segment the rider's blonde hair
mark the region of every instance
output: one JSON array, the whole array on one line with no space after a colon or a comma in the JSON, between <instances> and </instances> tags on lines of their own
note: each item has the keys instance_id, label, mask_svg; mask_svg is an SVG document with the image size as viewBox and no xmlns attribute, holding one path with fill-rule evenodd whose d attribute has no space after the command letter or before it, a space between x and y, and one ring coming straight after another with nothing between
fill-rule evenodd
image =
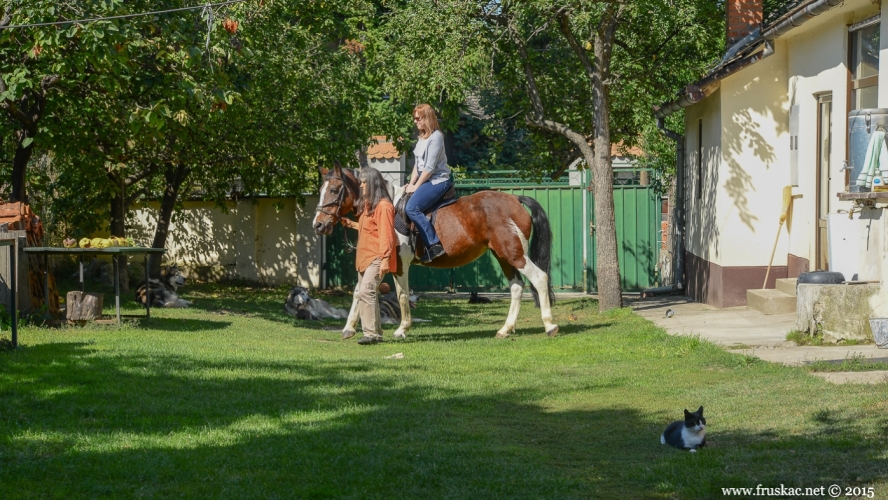
<instances>
[{"instance_id":1,"label":"rider's blonde hair","mask_svg":"<svg viewBox=\"0 0 888 500\"><path fill-rule=\"evenodd\" d=\"M425 127L425 134L420 128L420 137L424 139L428 138L433 132L440 129L435 111L431 105L423 103L416 106L413 112L415 117L417 114L424 119Z\"/></svg>"}]
</instances>

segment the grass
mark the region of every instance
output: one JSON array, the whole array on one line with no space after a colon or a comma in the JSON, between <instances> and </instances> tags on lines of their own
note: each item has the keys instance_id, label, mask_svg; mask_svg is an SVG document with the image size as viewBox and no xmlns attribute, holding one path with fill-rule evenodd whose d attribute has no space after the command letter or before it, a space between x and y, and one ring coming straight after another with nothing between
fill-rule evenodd
<instances>
[{"instance_id":1,"label":"grass","mask_svg":"<svg viewBox=\"0 0 888 500\"><path fill-rule=\"evenodd\" d=\"M888 361L873 359L868 359L861 353L857 353L845 358L839 362L819 360L806 364L806 368L810 371L815 372L858 372L869 371L888 370Z\"/></svg>"},{"instance_id":2,"label":"grass","mask_svg":"<svg viewBox=\"0 0 888 500\"><path fill-rule=\"evenodd\" d=\"M493 339L509 308L505 300L482 306L451 300L421 300L415 314L432 322L415 325L407 342L362 346L340 340L337 322L296 322L282 313L285 290L206 285L187 288L186 298L195 302L190 310L153 310L151 319L113 327L50 329L28 326L20 332L21 349L0 354L0 498L683 498L723 498L721 487L873 486L876 498L888 498L888 404L885 386L832 385L799 369L732 354L698 337L672 337L626 309L599 315L594 300L559 301L554 311L562 333L549 340L531 303L524 303L516 332L508 341ZM706 410L709 446L696 455L660 445L659 436L668 423L703 404ZM127 300L127 312L140 312ZM404 359L385 359L401 351ZM347 297L330 298L341 306Z\"/></svg>"},{"instance_id":3,"label":"grass","mask_svg":"<svg viewBox=\"0 0 888 500\"><path fill-rule=\"evenodd\" d=\"M791 330L786 336L786 340L793 341L800 346L820 346L824 345L824 342L822 334L811 334L797 330Z\"/></svg>"}]
</instances>

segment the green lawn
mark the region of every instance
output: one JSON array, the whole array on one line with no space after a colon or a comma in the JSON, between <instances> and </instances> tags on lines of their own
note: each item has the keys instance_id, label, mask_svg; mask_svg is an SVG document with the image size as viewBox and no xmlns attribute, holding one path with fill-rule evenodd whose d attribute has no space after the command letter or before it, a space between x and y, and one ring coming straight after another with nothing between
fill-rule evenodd
<instances>
[{"instance_id":1,"label":"green lawn","mask_svg":"<svg viewBox=\"0 0 888 500\"><path fill-rule=\"evenodd\" d=\"M592 300L561 301L554 311L562 332L554 340L545 337L537 309L524 302L517 333L507 341L492 338L506 316L508 302L472 306L462 301L422 300L414 314L433 321L415 325L407 342L365 346L340 341L335 322L296 322L282 313L286 290L204 285L186 288L185 298L196 301L190 310L153 310L152 319L124 326L54 329L23 327L18 351L0 353L0 498L709 498L723 498L721 487L874 486L875 498L888 498L888 392L886 386L832 385L798 368L783 367L727 352L697 338L672 337L627 310L601 315ZM661 445L658 437L668 423L700 405L705 406L710 446L695 455ZM405 359L384 359L401 351Z\"/></svg>"}]
</instances>

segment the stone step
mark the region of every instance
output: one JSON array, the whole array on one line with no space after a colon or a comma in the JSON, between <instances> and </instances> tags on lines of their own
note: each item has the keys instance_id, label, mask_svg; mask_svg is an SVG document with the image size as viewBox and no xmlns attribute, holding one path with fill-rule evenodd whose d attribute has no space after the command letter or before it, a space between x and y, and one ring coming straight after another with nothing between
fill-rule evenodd
<instances>
[{"instance_id":1,"label":"stone step","mask_svg":"<svg viewBox=\"0 0 888 500\"><path fill-rule=\"evenodd\" d=\"M796 296L788 294L776 289L751 289L747 291L747 307L767 315L773 314L792 313L796 312Z\"/></svg>"},{"instance_id":2,"label":"stone step","mask_svg":"<svg viewBox=\"0 0 888 500\"><path fill-rule=\"evenodd\" d=\"M776 289L790 295L796 296L797 278L786 278L782 279L776 279Z\"/></svg>"}]
</instances>

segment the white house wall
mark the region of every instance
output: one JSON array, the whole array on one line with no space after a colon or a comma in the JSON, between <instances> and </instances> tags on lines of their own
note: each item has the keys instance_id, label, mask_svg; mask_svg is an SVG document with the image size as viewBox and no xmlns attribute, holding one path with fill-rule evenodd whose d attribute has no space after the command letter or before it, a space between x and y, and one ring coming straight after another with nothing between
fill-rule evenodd
<instances>
[{"instance_id":1,"label":"white house wall","mask_svg":"<svg viewBox=\"0 0 888 500\"><path fill-rule=\"evenodd\" d=\"M294 198L264 198L227 202L227 214L210 202L186 201L182 210L174 214L167 242L166 262L177 262L190 275L204 279L241 279L274 285L287 284L320 285L320 265L323 259L322 239L314 234L311 225L317 196L306 196L306 207L300 207ZM136 210L129 221L130 231L139 244L150 246L156 226L158 203L150 203Z\"/></svg>"},{"instance_id":2,"label":"white house wall","mask_svg":"<svg viewBox=\"0 0 888 500\"><path fill-rule=\"evenodd\" d=\"M714 183L718 191L714 221L717 250L710 262L726 267L765 266L777 234L782 204L782 190L789 182L789 156L787 86L787 52L783 43L778 40L775 47L775 53L747 69L721 81L722 123L721 159ZM786 265L787 238L783 237L778 244L774 265Z\"/></svg>"},{"instance_id":3,"label":"white house wall","mask_svg":"<svg viewBox=\"0 0 888 500\"><path fill-rule=\"evenodd\" d=\"M850 202L840 202L835 195L845 189L845 174L841 169L847 153L848 77L847 63L849 47L848 26L879 13L878 7L868 2L850 2L840 11L810 22L801 29L791 32L785 43L788 57L789 84L787 90L789 105L799 105L799 149L798 153L799 183L793 189L794 195L792 215L789 223L788 252L808 260L813 266L816 261L816 241L819 216L817 212L817 166L818 110L817 95L832 93L832 142L829 160L830 166L827 205L829 214L850 207ZM788 139L780 147L788 150Z\"/></svg>"},{"instance_id":4,"label":"white house wall","mask_svg":"<svg viewBox=\"0 0 888 500\"><path fill-rule=\"evenodd\" d=\"M686 251L711 262L715 261L719 252L718 244L720 231L717 225L717 212L714 184L718 177L712 173L718 171L721 155L722 117L720 90L714 93L699 103L686 109L686 128L685 132L686 144L686 203L687 225ZM701 150L703 163L702 190L702 196L698 198L698 184L697 171ZM698 138L698 125L702 121L702 151Z\"/></svg>"}]
</instances>

